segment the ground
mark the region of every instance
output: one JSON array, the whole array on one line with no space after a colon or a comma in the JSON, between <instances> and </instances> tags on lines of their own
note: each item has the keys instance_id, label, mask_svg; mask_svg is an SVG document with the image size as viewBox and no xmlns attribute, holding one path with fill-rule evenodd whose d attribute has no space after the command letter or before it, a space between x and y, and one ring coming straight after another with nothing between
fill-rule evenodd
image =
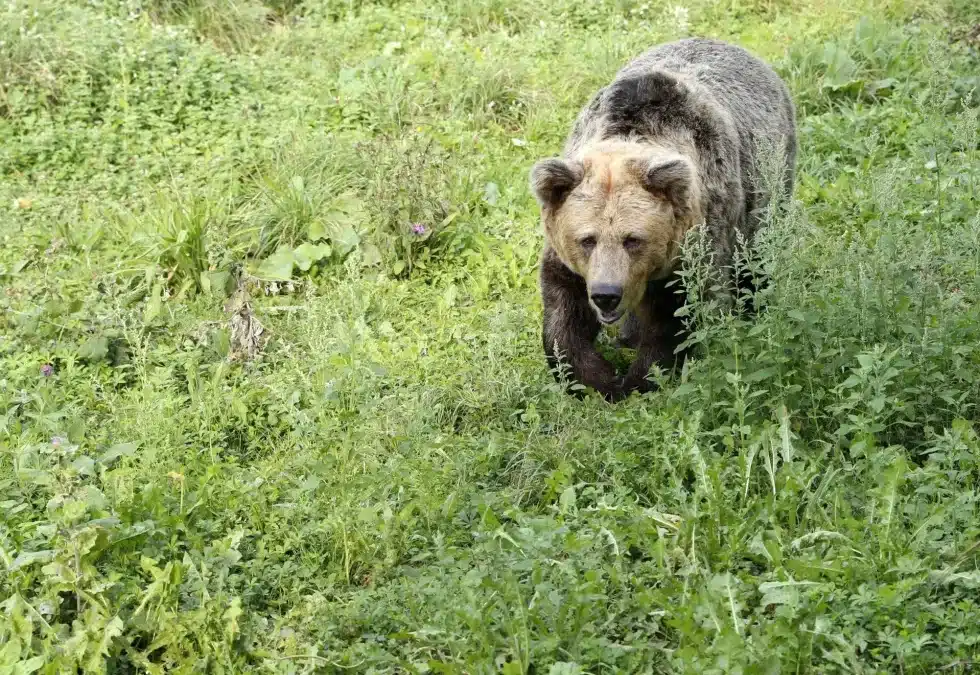
<instances>
[{"instance_id":1,"label":"ground","mask_svg":"<svg viewBox=\"0 0 980 675\"><path fill-rule=\"evenodd\" d=\"M980 235L977 8L965 0L737 0L676 5L628 0L348 0L33 0L0 7L0 473L0 672L221 673L380 672L455 673L967 673L980 653L980 437ZM543 364L536 271L541 237L526 174L535 159L556 154L579 107L631 57L655 43L693 33L737 41L771 62L789 84L798 106L801 151L798 190L748 265L772 275L757 319L725 317L692 292L696 357L659 392L616 405L564 395ZM688 279L699 275L697 241L688 251Z\"/></svg>"}]
</instances>

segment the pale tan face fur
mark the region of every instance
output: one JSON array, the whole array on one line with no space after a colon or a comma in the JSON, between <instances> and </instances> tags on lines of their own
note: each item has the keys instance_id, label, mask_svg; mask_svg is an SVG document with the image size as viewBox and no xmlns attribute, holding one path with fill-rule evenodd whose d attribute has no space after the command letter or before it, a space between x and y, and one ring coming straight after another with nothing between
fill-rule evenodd
<instances>
[{"instance_id":1,"label":"pale tan face fur","mask_svg":"<svg viewBox=\"0 0 980 675\"><path fill-rule=\"evenodd\" d=\"M637 306L643 298L648 280L666 277L673 269L680 242L689 226L692 216L678 222L674 206L665 195L643 185L644 170L651 164L651 157L613 150L591 152L583 158L584 174L582 180L556 209L546 209L544 215L545 232L550 244L564 264L587 281L591 304L601 320L608 323L615 321ZM601 312L591 300L596 285L609 285L622 288L622 299L613 312ZM667 159L678 157L672 153Z\"/></svg>"}]
</instances>

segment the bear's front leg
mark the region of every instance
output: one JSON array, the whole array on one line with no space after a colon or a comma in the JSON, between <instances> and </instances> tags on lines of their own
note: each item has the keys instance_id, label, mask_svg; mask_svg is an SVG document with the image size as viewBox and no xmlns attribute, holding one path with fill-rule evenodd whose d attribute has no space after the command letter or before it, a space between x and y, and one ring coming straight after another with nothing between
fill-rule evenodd
<instances>
[{"instance_id":1,"label":"bear's front leg","mask_svg":"<svg viewBox=\"0 0 980 675\"><path fill-rule=\"evenodd\" d=\"M570 271L553 255L546 254L542 262L541 275L542 298L544 307L543 344L548 364L556 379L560 382L558 369L560 361L570 367L570 379L582 385L594 389L609 400L615 400L622 397L622 385L617 376L614 367L596 349L594 341L601 327L594 311L588 303L586 285L583 279Z\"/></svg>"},{"instance_id":2,"label":"bear's front leg","mask_svg":"<svg viewBox=\"0 0 980 675\"><path fill-rule=\"evenodd\" d=\"M662 367L668 360L669 354L662 341L649 338L642 341L637 351L636 357L624 377L620 387L623 396L628 396L630 392L648 393L657 389L657 385L646 378L652 365L657 362Z\"/></svg>"},{"instance_id":3,"label":"bear's front leg","mask_svg":"<svg viewBox=\"0 0 980 675\"><path fill-rule=\"evenodd\" d=\"M636 336L636 357L624 378L621 387L626 396L633 391L644 393L655 390L658 386L647 379L650 367L656 362L663 370L670 370L679 358L673 353L682 340L679 334L684 325L674 314L682 303L682 297L659 283L652 283L643 302L634 312L635 322L633 329Z\"/></svg>"}]
</instances>

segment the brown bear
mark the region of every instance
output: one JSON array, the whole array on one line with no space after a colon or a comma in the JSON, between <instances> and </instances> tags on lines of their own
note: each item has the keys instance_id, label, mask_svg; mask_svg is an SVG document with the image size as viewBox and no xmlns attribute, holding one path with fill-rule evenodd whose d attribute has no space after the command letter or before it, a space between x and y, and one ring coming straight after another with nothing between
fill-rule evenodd
<instances>
[{"instance_id":1,"label":"brown bear","mask_svg":"<svg viewBox=\"0 0 980 675\"><path fill-rule=\"evenodd\" d=\"M692 38L655 47L629 64L581 111L569 135L562 157L538 161L531 171L531 188L540 206L545 240L539 275L544 309L543 342L547 360L556 376L559 359L569 364L571 379L615 401L636 390L652 390L647 374L653 362L670 369L682 327L675 314L682 302L670 283L677 275L681 242L690 229L703 226L711 244L714 270L730 298L732 257L738 235L750 244L762 221L760 215L772 198L760 173L760 147L775 148L781 174L776 189L792 192L797 148L794 107L786 85L768 65L742 48L715 40ZM623 378L593 345L601 327L622 320L638 355Z\"/></svg>"}]
</instances>

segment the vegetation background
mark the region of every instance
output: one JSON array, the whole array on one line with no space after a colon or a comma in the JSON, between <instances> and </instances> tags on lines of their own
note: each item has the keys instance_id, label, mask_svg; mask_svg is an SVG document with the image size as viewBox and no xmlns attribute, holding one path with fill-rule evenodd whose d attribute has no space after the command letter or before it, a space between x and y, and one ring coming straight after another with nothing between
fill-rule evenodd
<instances>
[{"instance_id":1,"label":"vegetation background","mask_svg":"<svg viewBox=\"0 0 980 675\"><path fill-rule=\"evenodd\" d=\"M0 673L749 673L967 673L980 655L980 197L980 5L969 0L692 0L683 5L631 0L4 0L0 19ZM773 63L796 96L802 152L796 196L747 265L764 266L775 279L754 322L723 316L691 296L699 356L660 392L615 406L562 395L543 364L535 268L541 241L526 176L533 160L556 153L578 108L630 58L655 43L693 33L737 41Z\"/></svg>"}]
</instances>

